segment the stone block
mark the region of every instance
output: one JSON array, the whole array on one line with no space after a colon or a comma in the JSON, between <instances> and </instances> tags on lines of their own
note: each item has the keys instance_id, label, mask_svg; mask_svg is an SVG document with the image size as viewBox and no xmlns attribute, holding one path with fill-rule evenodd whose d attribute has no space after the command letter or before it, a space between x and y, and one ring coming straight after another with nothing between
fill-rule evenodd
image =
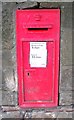
<instances>
[{"instance_id":1,"label":"stone block","mask_svg":"<svg viewBox=\"0 0 74 120\"><path fill-rule=\"evenodd\" d=\"M14 31L13 20L13 14L12 16L13 12L13 11L15 4L13 3L9 4L11 3L3 3L2 6L2 48L7 50L11 50L13 46L14 35Z\"/></svg>"},{"instance_id":2,"label":"stone block","mask_svg":"<svg viewBox=\"0 0 74 120\"><path fill-rule=\"evenodd\" d=\"M70 66L68 65L72 65L72 3L62 3L63 8L61 8L61 43L60 48L61 46L60 51L60 55L61 63L64 67L64 65Z\"/></svg>"},{"instance_id":3,"label":"stone block","mask_svg":"<svg viewBox=\"0 0 74 120\"><path fill-rule=\"evenodd\" d=\"M0 68L2 68L2 50L0 50Z\"/></svg>"},{"instance_id":4,"label":"stone block","mask_svg":"<svg viewBox=\"0 0 74 120\"><path fill-rule=\"evenodd\" d=\"M55 0L30 0L30 1L43 2L73 2L73 0L57 0L59 1Z\"/></svg>"},{"instance_id":5,"label":"stone block","mask_svg":"<svg viewBox=\"0 0 74 120\"><path fill-rule=\"evenodd\" d=\"M61 12L61 26L65 28L72 28L72 3L70 2L64 2L66 3L62 3Z\"/></svg>"},{"instance_id":6,"label":"stone block","mask_svg":"<svg viewBox=\"0 0 74 120\"><path fill-rule=\"evenodd\" d=\"M58 112L47 112L43 111L39 111L37 112L33 112L32 114L32 118L56 118L58 114Z\"/></svg>"},{"instance_id":7,"label":"stone block","mask_svg":"<svg viewBox=\"0 0 74 120\"><path fill-rule=\"evenodd\" d=\"M61 35L61 39L60 52L60 57L61 61L60 59L62 66L67 65L67 66L72 65L72 29L68 28L70 29L67 28L64 28L63 34Z\"/></svg>"},{"instance_id":8,"label":"stone block","mask_svg":"<svg viewBox=\"0 0 74 120\"><path fill-rule=\"evenodd\" d=\"M68 105L72 104L72 91L61 91L59 97L59 105Z\"/></svg>"},{"instance_id":9,"label":"stone block","mask_svg":"<svg viewBox=\"0 0 74 120\"><path fill-rule=\"evenodd\" d=\"M15 77L15 73L14 68L10 67L7 67L7 68L3 70L2 78L3 90L14 91L16 91L17 88L16 87L18 83Z\"/></svg>"},{"instance_id":10,"label":"stone block","mask_svg":"<svg viewBox=\"0 0 74 120\"><path fill-rule=\"evenodd\" d=\"M17 111L10 112L12 111L8 112L3 112L2 114L2 118L4 118L4 120L6 120L6 118L8 118L12 119L12 118L17 120L18 117L18 120L20 119L20 113L21 112Z\"/></svg>"},{"instance_id":11,"label":"stone block","mask_svg":"<svg viewBox=\"0 0 74 120\"><path fill-rule=\"evenodd\" d=\"M35 1L36 2L47 2L49 1L47 0L29 0L33 2ZM50 3L51 0L49 0Z\"/></svg>"},{"instance_id":12,"label":"stone block","mask_svg":"<svg viewBox=\"0 0 74 120\"><path fill-rule=\"evenodd\" d=\"M2 112L0 110L0 120L2 120Z\"/></svg>"},{"instance_id":13,"label":"stone block","mask_svg":"<svg viewBox=\"0 0 74 120\"><path fill-rule=\"evenodd\" d=\"M33 2L28 0L27 2L20 2L18 1L15 7L17 8L15 9L21 8L19 9L31 8L37 5L37 4L34 0Z\"/></svg>"},{"instance_id":14,"label":"stone block","mask_svg":"<svg viewBox=\"0 0 74 120\"><path fill-rule=\"evenodd\" d=\"M12 59L12 55L10 50L3 50L2 53L2 65L3 69L4 69L9 66L11 66L9 67L13 66Z\"/></svg>"},{"instance_id":15,"label":"stone block","mask_svg":"<svg viewBox=\"0 0 74 120\"><path fill-rule=\"evenodd\" d=\"M0 90L2 90L2 69L0 69Z\"/></svg>"},{"instance_id":16,"label":"stone block","mask_svg":"<svg viewBox=\"0 0 74 120\"><path fill-rule=\"evenodd\" d=\"M2 93L2 105L5 105L9 106L9 105L13 106L18 104L17 99L17 93L16 92L6 91L3 90Z\"/></svg>"},{"instance_id":17,"label":"stone block","mask_svg":"<svg viewBox=\"0 0 74 120\"><path fill-rule=\"evenodd\" d=\"M72 66L64 66L62 67L61 68L60 75L61 73L61 75L59 83L60 87L59 88L60 92L63 91L71 91L72 89Z\"/></svg>"},{"instance_id":18,"label":"stone block","mask_svg":"<svg viewBox=\"0 0 74 120\"><path fill-rule=\"evenodd\" d=\"M72 66L72 77L74 77L74 66Z\"/></svg>"},{"instance_id":19,"label":"stone block","mask_svg":"<svg viewBox=\"0 0 74 120\"><path fill-rule=\"evenodd\" d=\"M64 6L62 2L60 3L61 2L56 2L50 1L52 2L48 2L44 1L46 2L41 2L40 4L40 8L52 8L50 9L54 8L58 8Z\"/></svg>"},{"instance_id":20,"label":"stone block","mask_svg":"<svg viewBox=\"0 0 74 120\"><path fill-rule=\"evenodd\" d=\"M2 2L0 2L0 43L2 39ZM0 45L1 47L1 43Z\"/></svg>"},{"instance_id":21,"label":"stone block","mask_svg":"<svg viewBox=\"0 0 74 120\"><path fill-rule=\"evenodd\" d=\"M64 111L62 112L56 111L58 112L51 110L54 112L48 112L42 111L38 112L40 111L36 112L32 112L32 118L52 118L54 119L57 118L55 119L60 118L72 118L72 112L68 112Z\"/></svg>"},{"instance_id":22,"label":"stone block","mask_svg":"<svg viewBox=\"0 0 74 120\"><path fill-rule=\"evenodd\" d=\"M72 92L72 102L74 105L74 89Z\"/></svg>"},{"instance_id":23,"label":"stone block","mask_svg":"<svg viewBox=\"0 0 74 120\"><path fill-rule=\"evenodd\" d=\"M2 104L2 90L0 88L0 107Z\"/></svg>"},{"instance_id":24,"label":"stone block","mask_svg":"<svg viewBox=\"0 0 74 120\"><path fill-rule=\"evenodd\" d=\"M74 31L73 29L72 38L72 65L74 66ZM73 68L73 77L74 75L74 67Z\"/></svg>"},{"instance_id":25,"label":"stone block","mask_svg":"<svg viewBox=\"0 0 74 120\"><path fill-rule=\"evenodd\" d=\"M4 3L9 2L24 2L28 0L0 0L2 2L6 2Z\"/></svg>"},{"instance_id":26,"label":"stone block","mask_svg":"<svg viewBox=\"0 0 74 120\"><path fill-rule=\"evenodd\" d=\"M59 112L57 118L67 118L67 119L71 118L70 120L72 119L72 113L73 112Z\"/></svg>"}]
</instances>

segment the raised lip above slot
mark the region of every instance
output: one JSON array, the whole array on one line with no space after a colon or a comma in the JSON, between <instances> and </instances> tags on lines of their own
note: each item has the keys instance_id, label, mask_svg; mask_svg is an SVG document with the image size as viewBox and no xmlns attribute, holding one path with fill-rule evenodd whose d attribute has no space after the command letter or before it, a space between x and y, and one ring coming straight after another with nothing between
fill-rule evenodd
<instances>
[{"instance_id":1,"label":"raised lip above slot","mask_svg":"<svg viewBox=\"0 0 74 120\"><path fill-rule=\"evenodd\" d=\"M23 23L23 28L26 28L24 29L29 28L45 28L52 29L54 25L52 24L54 23L50 24L32 24L34 23L30 24L29 23L27 24L28 23Z\"/></svg>"}]
</instances>

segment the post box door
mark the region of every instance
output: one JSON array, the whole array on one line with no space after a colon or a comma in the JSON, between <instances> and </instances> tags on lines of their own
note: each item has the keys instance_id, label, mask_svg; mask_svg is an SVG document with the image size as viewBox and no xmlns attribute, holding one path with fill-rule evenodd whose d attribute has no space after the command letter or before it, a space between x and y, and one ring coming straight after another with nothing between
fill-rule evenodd
<instances>
[{"instance_id":1,"label":"post box door","mask_svg":"<svg viewBox=\"0 0 74 120\"><path fill-rule=\"evenodd\" d=\"M24 64L24 89L25 87L24 92L24 99L27 101L38 101L36 102L43 101L52 101L53 91L53 66L54 62L53 60L54 56L53 58L54 53L53 55L54 43L52 42L24 42L23 44L23 48ZM40 53L40 48L37 47L42 47L43 44L45 48L46 46L46 49L43 48L41 52ZM32 53L30 46L31 48L31 44L33 48L34 45L33 51L34 50ZM36 49L39 49L40 54L38 54L38 50ZM30 58L30 54L31 54L33 58L31 58ZM32 62L33 61L33 63L30 63L30 61ZM44 55L45 58L43 58ZM34 60L32 60L30 59L32 59ZM41 60L42 58L42 62ZM38 48L35 48L36 47ZM43 56L42 55L43 53Z\"/></svg>"},{"instance_id":2,"label":"post box door","mask_svg":"<svg viewBox=\"0 0 74 120\"><path fill-rule=\"evenodd\" d=\"M59 57L60 39L60 10L58 9L43 9L39 10L17 10L16 15L16 29L17 47L17 60L18 78L18 90L19 96L18 98L20 107L50 107L57 106L58 104L58 87L59 69Z\"/></svg>"}]
</instances>

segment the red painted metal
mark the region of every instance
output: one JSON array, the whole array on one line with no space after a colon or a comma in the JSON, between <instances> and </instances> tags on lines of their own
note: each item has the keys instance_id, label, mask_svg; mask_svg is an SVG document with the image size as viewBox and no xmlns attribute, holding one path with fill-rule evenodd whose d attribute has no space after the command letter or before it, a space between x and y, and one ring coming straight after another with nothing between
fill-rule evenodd
<instances>
[{"instance_id":1,"label":"red painted metal","mask_svg":"<svg viewBox=\"0 0 74 120\"><path fill-rule=\"evenodd\" d=\"M17 56L17 60L18 78L18 96L19 106L24 108L31 107L37 108L38 107L53 107L58 105L58 88L59 68L59 64L60 38L60 10L58 9L38 9L32 10L28 9L30 10L17 10L16 13L16 30ZM33 42L44 42L46 43L47 55L47 62L46 67L31 67L30 62L30 43ZM44 51L41 53L44 54Z\"/></svg>"}]
</instances>

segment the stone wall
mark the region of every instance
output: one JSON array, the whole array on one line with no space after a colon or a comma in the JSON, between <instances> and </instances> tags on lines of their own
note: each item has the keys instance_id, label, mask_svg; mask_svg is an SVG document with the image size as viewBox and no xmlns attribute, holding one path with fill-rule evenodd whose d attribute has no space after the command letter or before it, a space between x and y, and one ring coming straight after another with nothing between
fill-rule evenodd
<instances>
[{"instance_id":1,"label":"stone wall","mask_svg":"<svg viewBox=\"0 0 74 120\"><path fill-rule=\"evenodd\" d=\"M15 25L16 27L15 20L15 12L19 7L20 9L25 8L37 6L37 2L30 2L26 1L28 2L5 2L1 3L2 5L2 69L0 66L0 70L2 73L2 84L0 81L0 94L2 91L2 100L0 103L2 106L1 108L3 108L3 106L6 106L9 108L8 110L9 110L8 114L3 112L3 117L12 117L12 115L17 117L21 117L21 114L17 107L18 105L18 99L17 101L18 95L18 86L17 71L16 66L17 68L16 59L16 36ZM73 92L72 85L72 46L72 3L70 2L41 2L40 4L40 8L58 8L58 6L61 10L61 28L60 33L61 31L60 42L60 70L59 89L59 107L62 107L67 106L63 109L67 110L70 109L72 106L72 90ZM61 113L59 108L58 111L59 112L47 112L47 111L45 108L44 111L36 109L38 110L34 111L32 108L30 113L29 111L28 114L28 115L35 118L39 118L40 116L44 118L46 117L49 118L53 118L58 116L58 118L64 118L62 117L68 118L72 118L72 108L70 112L62 111ZM11 110L12 109L14 105L16 110L17 108L17 111L14 115L14 109L12 114L11 111L10 113L10 106L12 106ZM24 112L24 118L25 116L26 115L24 111L22 113L22 117ZM69 107L70 105L70 108Z\"/></svg>"}]
</instances>

